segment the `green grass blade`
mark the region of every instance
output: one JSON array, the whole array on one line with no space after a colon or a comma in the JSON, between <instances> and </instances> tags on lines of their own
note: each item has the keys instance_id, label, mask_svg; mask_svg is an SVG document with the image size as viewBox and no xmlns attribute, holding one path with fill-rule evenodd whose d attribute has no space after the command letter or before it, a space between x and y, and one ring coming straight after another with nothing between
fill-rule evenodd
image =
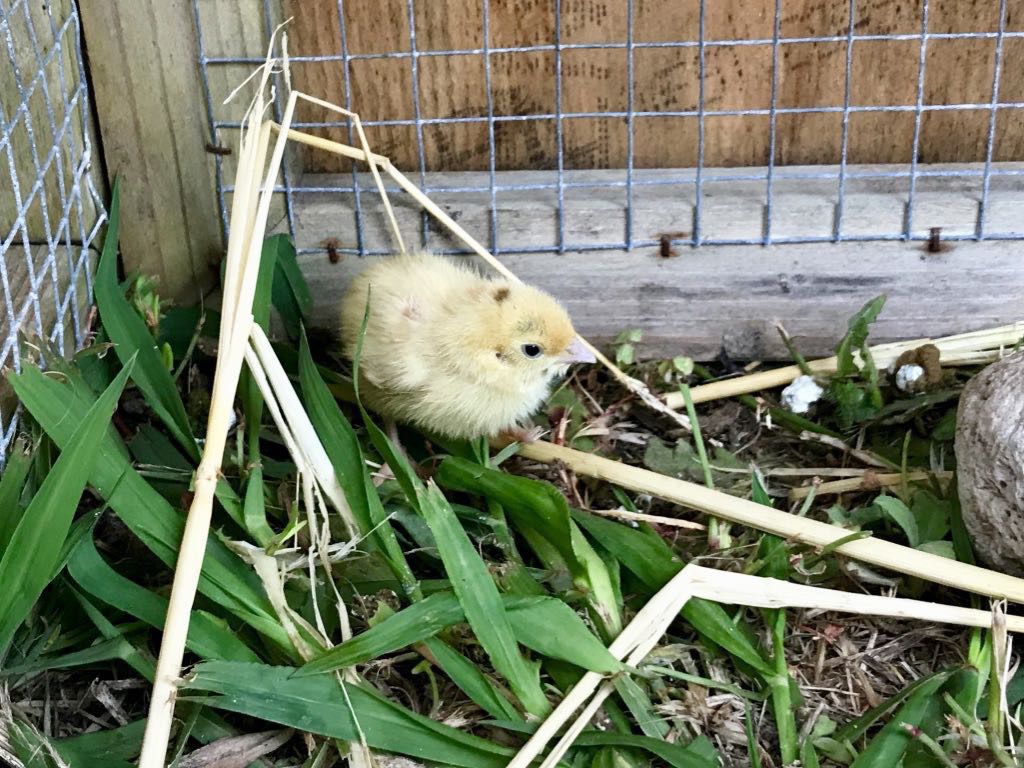
<instances>
[{"instance_id":1,"label":"green grass blade","mask_svg":"<svg viewBox=\"0 0 1024 768\"><path fill-rule=\"evenodd\" d=\"M659 535L644 523L635 528L585 512L572 510L573 520L617 559L653 593L662 587L682 568L683 563Z\"/></svg>"},{"instance_id":2,"label":"green grass blade","mask_svg":"<svg viewBox=\"0 0 1024 768\"><path fill-rule=\"evenodd\" d=\"M592 633L574 611L560 600L550 597L505 597L501 599L516 639L521 644L541 654L566 661L590 670L610 674L620 672L623 668ZM428 639L446 628L465 621L465 614L456 595L450 592L442 592L430 596L391 616L349 640L325 652L302 667L302 674L313 674L336 670L375 659L383 655ZM552 632L551 627L558 627L558 632Z\"/></svg>"},{"instance_id":3,"label":"green grass blade","mask_svg":"<svg viewBox=\"0 0 1024 768\"><path fill-rule=\"evenodd\" d=\"M86 648L68 653L43 656L28 663L5 667L0 672L1 677L12 677L37 674L41 672L93 665L112 660L126 661L135 651L134 647L121 636L107 640L102 640Z\"/></svg>"},{"instance_id":4,"label":"green grass blade","mask_svg":"<svg viewBox=\"0 0 1024 768\"><path fill-rule=\"evenodd\" d=\"M353 711L370 747L438 763L442 765L470 768L504 768L511 756L511 750L412 713L362 686L349 684L346 688L351 709L338 682L331 676L297 677L293 668L231 662L207 662L197 666L184 691L205 692L218 695L205 700L208 705L295 727L301 730L347 741L359 740Z\"/></svg>"},{"instance_id":5,"label":"green grass blade","mask_svg":"<svg viewBox=\"0 0 1024 768\"><path fill-rule=\"evenodd\" d=\"M898 693L839 729L832 737L839 743L853 742L862 737L873 724L906 701L918 694L920 690L925 689L935 692L940 684L944 684L951 676L952 672L941 672L921 679L908 686Z\"/></svg>"},{"instance_id":6,"label":"green grass blade","mask_svg":"<svg viewBox=\"0 0 1024 768\"><path fill-rule=\"evenodd\" d=\"M175 564L184 526L182 515L176 510L133 469L123 445L115 434L109 432L91 447L98 457L90 477L90 484L115 513L153 553L171 568ZM211 536L208 541L199 587L200 592L249 624L288 652L291 647L284 629L280 625L258 579L248 566L215 537ZM58 446L66 446L75 428L92 403L84 392L44 375L34 367L26 366L21 374L8 377L21 402Z\"/></svg>"},{"instance_id":7,"label":"green grass blade","mask_svg":"<svg viewBox=\"0 0 1024 768\"><path fill-rule=\"evenodd\" d=\"M94 287L96 302L105 331L114 345L114 350L123 365L134 355L138 356L132 379L142 392L150 406L190 457L198 462L200 455L185 409L170 371L166 367L154 339L143 320L126 299L117 281L117 259L119 224L119 183L115 181L109 214L108 226L96 274Z\"/></svg>"},{"instance_id":8,"label":"green grass blade","mask_svg":"<svg viewBox=\"0 0 1024 768\"><path fill-rule=\"evenodd\" d=\"M450 457L441 464L437 476L438 482L449 488L482 496L499 504L549 568L556 566L538 545L537 536L541 536L546 544L555 549L572 575L577 587L583 592L608 636L613 637L620 631L622 622L619 602L612 576L605 564L586 538L572 520L566 500L556 488L548 483L511 475L456 457Z\"/></svg>"},{"instance_id":9,"label":"green grass blade","mask_svg":"<svg viewBox=\"0 0 1024 768\"><path fill-rule=\"evenodd\" d=\"M890 720L859 755L849 768L876 768L880 766L894 766L898 765L909 747L914 743L914 738L904 729L904 724L922 728L927 720L934 720L941 716L936 713L941 712L942 702L936 694L946 682L948 675L943 674L931 677L911 694L895 713Z\"/></svg>"},{"instance_id":10,"label":"green grass blade","mask_svg":"<svg viewBox=\"0 0 1024 768\"><path fill-rule=\"evenodd\" d=\"M459 523L453 510L436 485L430 482L421 500L421 511L437 542L438 551L469 624L480 643L489 656L496 671L503 676L528 713L541 717L550 711L550 705L540 687L538 665L526 661L519 651L510 620L506 612L497 588L486 565L478 553L475 546Z\"/></svg>"},{"instance_id":11,"label":"green grass blade","mask_svg":"<svg viewBox=\"0 0 1024 768\"><path fill-rule=\"evenodd\" d=\"M522 720L522 717L511 702L502 694L498 687L481 671L479 667L453 648L435 636L424 641L425 648L439 667L474 703L494 718L515 721Z\"/></svg>"},{"instance_id":12,"label":"green grass blade","mask_svg":"<svg viewBox=\"0 0 1024 768\"><path fill-rule=\"evenodd\" d=\"M19 439L9 453L4 469L0 476L0 557L4 554L14 532L22 518L23 512L19 501L25 481L32 464L31 450L25 440Z\"/></svg>"},{"instance_id":13,"label":"green grass blade","mask_svg":"<svg viewBox=\"0 0 1024 768\"><path fill-rule=\"evenodd\" d=\"M95 447L106 430L135 361L130 357L121 373L95 402L69 439L61 454L33 498L12 536L8 547L0 561L0 584L8 585L0 593L0 659L5 655L15 631L26 618L45 587L53 577L53 572L85 486L97 457Z\"/></svg>"},{"instance_id":14,"label":"green grass blade","mask_svg":"<svg viewBox=\"0 0 1024 768\"><path fill-rule=\"evenodd\" d=\"M75 549L68 563L69 573L79 586L95 598L119 610L134 616L155 628L162 629L166 615L168 600L146 589L115 571L99 554L91 538L86 536ZM193 610L188 630L187 648L204 658L243 661L259 661L258 657L224 624L205 611Z\"/></svg>"},{"instance_id":15,"label":"green grass blade","mask_svg":"<svg viewBox=\"0 0 1024 768\"><path fill-rule=\"evenodd\" d=\"M275 534L269 525L266 516L263 475L261 466L256 466L251 469L246 485L243 509L243 521L246 529L259 545L265 547L274 540Z\"/></svg>"},{"instance_id":16,"label":"green grass blade","mask_svg":"<svg viewBox=\"0 0 1024 768\"><path fill-rule=\"evenodd\" d=\"M668 735L670 728L663 718L656 713L654 707L645 691L632 677L623 676L615 679L615 688L637 725L646 736L657 739L663 739Z\"/></svg>"},{"instance_id":17,"label":"green grass blade","mask_svg":"<svg viewBox=\"0 0 1024 768\"><path fill-rule=\"evenodd\" d=\"M442 592L427 597L378 623L367 630L325 652L301 668L300 675L317 674L337 670L368 661L424 640L451 626L464 620L464 612L452 592Z\"/></svg>"},{"instance_id":18,"label":"green grass blade","mask_svg":"<svg viewBox=\"0 0 1024 768\"><path fill-rule=\"evenodd\" d=\"M609 521L578 514L574 517L600 540L603 546L617 558L623 566L653 590L659 589L682 568L682 564L667 545L657 543L648 532ZM705 640L721 648L766 678L774 675L774 669L747 636L732 620L719 604L695 598L688 601L682 612L683 616Z\"/></svg>"},{"instance_id":19,"label":"green grass blade","mask_svg":"<svg viewBox=\"0 0 1024 768\"><path fill-rule=\"evenodd\" d=\"M62 758L71 766L101 766L112 768L123 765L128 766L138 755L145 726L145 720L139 720L117 728L54 741L53 745Z\"/></svg>"}]
</instances>

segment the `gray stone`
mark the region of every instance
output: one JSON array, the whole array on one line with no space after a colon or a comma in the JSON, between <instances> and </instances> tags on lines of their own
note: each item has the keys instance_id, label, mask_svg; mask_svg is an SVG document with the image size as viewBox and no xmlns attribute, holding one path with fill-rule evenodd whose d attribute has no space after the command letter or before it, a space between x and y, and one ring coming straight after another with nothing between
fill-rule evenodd
<instances>
[{"instance_id":1,"label":"gray stone","mask_svg":"<svg viewBox=\"0 0 1024 768\"><path fill-rule=\"evenodd\" d=\"M962 393L958 412L955 444L959 493L964 521L978 556L989 565L1007 573L1024 576L1024 352L1018 352L989 366L969 382Z\"/></svg>"}]
</instances>

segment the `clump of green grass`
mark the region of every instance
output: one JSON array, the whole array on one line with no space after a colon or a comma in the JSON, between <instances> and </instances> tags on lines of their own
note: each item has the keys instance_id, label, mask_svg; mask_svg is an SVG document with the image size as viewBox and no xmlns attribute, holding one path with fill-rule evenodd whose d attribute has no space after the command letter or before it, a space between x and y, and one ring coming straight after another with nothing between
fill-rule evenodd
<instances>
[{"instance_id":1,"label":"clump of green grass","mask_svg":"<svg viewBox=\"0 0 1024 768\"><path fill-rule=\"evenodd\" d=\"M753 611L692 599L641 670L625 669L605 648L630 616L693 558L711 556L725 568L817 584L865 578L833 555L746 530L706 537L672 537L645 524L627 525L593 514L589 507L642 506L649 501L595 484L559 488L566 478L472 444L432 446L411 433L404 442L420 466L409 466L368 414L352 404L348 380L315 359L302 327L311 302L288 239L277 235L265 243L255 309L257 322L268 328L274 308L290 341L279 347L360 529L360 539L342 550L340 523L329 521L339 555L331 570L308 567L302 550L310 541L295 468L252 380L244 378L187 644L189 668L180 703L175 752L178 757L217 740L284 726L309 735L259 740L279 764L329 765L353 741L436 765L499 768L585 670L614 676L617 692L602 708L599 725L584 732L564 764L582 766L826 765L881 766L1008 765L1011 737L993 688L996 650L989 632L971 632L964 660L934 668L915 662L916 677L851 718L822 706L799 660L801 636L825 622L784 610ZM117 200L95 284L103 328L92 349L44 374L30 366L10 380L34 427L12 455L0 483L0 581L23 586L2 599L0 641L4 677L15 701L54 674L149 679L204 426L201 398L214 366L207 341L218 333L216 312L163 307L148 285L136 281L131 301L116 278ZM889 391L878 373L841 370L813 426L862 443L905 468L921 466L948 446L950 401L916 401ZM663 471L687 475L770 506L778 491L749 465L754 458L769 478L772 464L801 458L816 466L835 459L827 448L786 437L737 449L707 431L648 444L638 457ZM972 558L952 492L910 485L887 494L859 494L831 507L832 520L961 559ZM120 707L129 716L118 726L72 736L76 723L59 724L45 738L19 713L8 730L12 754L27 765L130 765L139 747L145 702L138 694ZM597 398L565 388L552 405L571 443L615 455L613 442L582 435L606 384L594 378ZM619 362L657 386L683 386L704 371L682 359L661 364L638 363L620 348ZM271 554L281 568L285 616L243 554L247 546ZM877 303L858 313L840 350L864 350ZM114 518L148 560L122 559L104 531ZM355 635L342 642L340 617L329 610L336 587L351 615ZM336 672L353 667L364 671L362 683L342 683ZM1006 696L1011 707L1024 698L1024 687L1014 680ZM709 413L690 408L691 421L699 427ZM802 512L825 515L826 504L814 502ZM386 461L395 476L383 479L375 469ZM908 583L903 590L926 592L929 585Z\"/></svg>"}]
</instances>

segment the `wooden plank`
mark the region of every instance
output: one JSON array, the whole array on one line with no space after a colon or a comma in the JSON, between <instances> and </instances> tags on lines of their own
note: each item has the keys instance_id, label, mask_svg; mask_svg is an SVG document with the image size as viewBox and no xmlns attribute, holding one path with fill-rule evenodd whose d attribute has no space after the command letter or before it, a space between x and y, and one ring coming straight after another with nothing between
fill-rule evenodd
<instances>
[{"instance_id":1,"label":"wooden plank","mask_svg":"<svg viewBox=\"0 0 1024 768\"><path fill-rule=\"evenodd\" d=\"M777 239L813 236L831 238L839 194L833 166L783 168L775 175L772 206L772 236ZM638 169L635 174L632 211L634 240L658 240L661 233L685 233L674 237L684 239L691 230L696 200L693 170ZM904 166L852 166L846 186L841 230L845 236L882 238L902 234L909 187L907 177L857 178L855 174L910 171ZM704 184L701 208L701 234L705 240L761 239L765 212L765 184L764 180L711 182ZM921 177L917 182L913 234L924 238L932 227L941 227L947 236L973 236L979 211L981 177ZM498 250L533 249L557 250L558 199L556 189L501 191L497 196ZM623 187L587 187L565 189L565 240L568 245L608 245L625 241L626 201ZM295 198L296 244L300 249L321 248L329 238L350 249L357 243L352 193L296 193ZM1004 175L992 177L985 231L995 234L1024 233L1024 177ZM489 193L433 191L429 196L483 243L489 243L491 216ZM362 195L364 245L369 251L393 248L386 218L376 195ZM428 173L427 182L433 189L487 187L490 175L482 172ZM418 241L420 208L406 195L393 196L396 214L409 243ZM498 185L516 186L556 185L557 175L549 171L502 171L497 178ZM566 183L598 184L623 183L622 170L572 171L565 175ZM351 176L308 174L301 180L304 186L323 188L351 186ZM432 226L425 246L430 249L453 249L462 247L438 227ZM922 166L927 172L980 170L980 166ZM1022 170L1024 164L997 164L996 170ZM373 188L369 174L360 174L361 189ZM809 173L824 173L825 179L798 178ZM707 178L718 172L709 168Z\"/></svg>"},{"instance_id":2,"label":"wooden plank","mask_svg":"<svg viewBox=\"0 0 1024 768\"><path fill-rule=\"evenodd\" d=\"M929 40L923 98L924 104L990 103L996 42L990 39ZM916 104L920 42L914 40L860 41L853 46L851 103L856 107ZM721 45L705 49L705 105L708 110L767 109L771 102L772 60L771 45ZM779 57L777 106L801 108L843 106L846 42L784 44ZM485 117L487 99L482 55L452 57L420 56L417 61L420 110L422 117ZM563 112L624 111L627 106L627 53L621 49L569 49L562 51ZM634 108L639 111L689 111L697 108L699 66L696 47L635 49ZM554 51L492 54L491 84L496 115L554 114L556 108ZM366 120L413 119L412 63L409 58L358 60L350 64L353 104ZM921 125L920 159L925 163L984 161L989 109L924 113ZM445 0L415 5L416 48L420 51L477 50L483 47L480 0ZM776 125L776 162L787 164L838 163L841 155L842 114L779 114ZM913 143L913 112L869 112L850 115L848 159L856 163L908 163ZM410 42L407 6L399 0L380 3L345 3L346 29L350 53L409 52ZM705 163L710 166L764 165L769 158L768 116L711 116L706 121ZM689 167L697 164L697 119L652 116L635 118L635 166L640 167ZM627 160L627 130L622 118L576 118L563 122L565 168L625 167ZM475 123L424 126L424 159L427 170L485 170L488 164L487 125ZM497 169L551 169L558 163L554 120L496 123L495 156ZM555 37L554 4L532 0L491 3L491 47L553 44ZM627 36L625 3L566 0L562 5L562 43L625 43ZM706 4L706 40L770 40L773 33L773 1L725 0ZM635 3L634 40L641 42L698 41L698 4L661 0ZM291 0L293 53L311 55L341 52L336 0ZM849 27L848 4L825 0L796 0L783 4L782 37L845 36ZM920 34L922 4L874 0L857 4L856 35ZM988 0L933 5L928 29L933 33L996 32L999 5ZM370 129L370 142L405 170L420 168L413 126L387 126ZM342 102L343 64L335 60L296 66L296 87ZM1024 125L1005 109L998 118L996 153L999 160L1024 160ZM1021 78L1010 76L1024 68L1024 41L1010 38L1004 46L1002 101L1020 101ZM306 170L335 173L348 168L335 157L313 152ZM1019 0L1011 0L1007 29L1024 29ZM308 108L300 119L321 120L327 116ZM322 134L341 141L345 130L325 129Z\"/></svg>"},{"instance_id":3,"label":"wooden plank","mask_svg":"<svg viewBox=\"0 0 1024 768\"><path fill-rule=\"evenodd\" d=\"M847 317L869 298L885 292L891 301L875 332L878 341L962 332L1021 319L1024 302L1024 271L1019 270L1019 242L953 242L942 254L928 254L921 242L856 242L770 246L677 246L678 258L661 259L658 247L566 253L502 254L501 258L522 277L566 300L584 333L606 343L627 327L644 328L646 355L688 354L701 358L713 357L722 347L738 358L786 357L773 328L776 318L783 321L808 355L828 354L841 334ZM557 239L557 198L554 191L502 192L497 209L500 245L507 249L551 248ZM906 179L849 179L845 201L844 232L875 237L901 231L907 191ZM978 180L920 178L914 232L923 237L933 225L952 235L973 235L978 213ZM836 191L834 180L791 179L780 173L775 182L773 234L805 235L816 222L823 237L830 236ZM702 213L705 238L759 237L763 210L764 182L723 182L705 198ZM566 239L570 243L613 243L624 238L624 203L621 189L566 189ZM296 195L296 244L301 248L320 248L329 237L350 248L356 241L349 193L320 193ZM634 190L634 228L637 238L656 238L658 232L688 230L693 208L692 185L637 185ZM300 257L316 302L314 322L334 326L338 303L348 279L364 266L364 260L348 255L334 265L322 250ZM994 177L987 222L990 232L1020 233L1024 215L1024 179L1014 176ZM430 196L467 230L486 243L490 224L489 194L433 192ZM363 197L365 245L371 249L391 248L386 219L372 195ZM405 195L392 198L400 225L414 242L420 213ZM431 185L457 187L486 184L487 173L429 174ZM498 183L552 183L552 172L502 172ZM568 175L569 180L593 182L621 177L617 171L579 171ZM431 249L453 248L459 245L432 226L427 245ZM349 183L351 178L312 174L303 183L328 186ZM639 182L683 175L680 171L640 170Z\"/></svg>"},{"instance_id":4,"label":"wooden plank","mask_svg":"<svg viewBox=\"0 0 1024 768\"><path fill-rule=\"evenodd\" d=\"M884 312L872 329L872 341L881 342L970 331L1021 320L1024 303L1024 272L1020 271L1018 247L1008 242L964 243L938 256L925 256L918 245L893 242L863 244L705 247L665 261L651 252L592 251L559 255L503 255L501 260L521 278L552 293L566 304L579 331L595 343L608 344L625 328L643 330L642 356L659 358L682 354L709 360L723 350L736 359L788 359L774 326L782 321L801 351L810 357L831 354L846 328L846 319L876 294L889 296ZM335 328L341 295L350 277L380 257L347 258L335 265L318 253L300 258L315 301L313 323Z\"/></svg>"},{"instance_id":5,"label":"wooden plank","mask_svg":"<svg viewBox=\"0 0 1024 768\"><path fill-rule=\"evenodd\" d=\"M216 278L215 265L223 249L213 174L213 161L205 148L209 138L205 117L206 106L197 65L197 43L190 0L135 0L130 3L80 0L85 39L90 53L90 72L109 178L121 179L121 248L126 269L156 276L161 294L173 299L196 302Z\"/></svg>"},{"instance_id":6,"label":"wooden plank","mask_svg":"<svg viewBox=\"0 0 1024 768\"><path fill-rule=\"evenodd\" d=\"M73 7L72 0L56 0L49 3L24 3L7 17L11 47L0 54L0 101L4 106L4 119L14 121L11 139L11 152L21 203L16 199L10 164L5 161L0 166L0 242L6 239L21 207L33 196L25 212L25 230L31 242L66 239L67 233L57 231L65 208L69 209L71 238L78 239L82 223L86 232L91 232L99 212L88 190L83 189L80 206L71 198L78 167L89 160L83 157L87 132L95 159L97 153L94 126L82 119L88 108L88 94L83 92L75 96L79 83L79 62L76 47L77 28L70 20ZM87 171L98 191L104 190L98 162L93 162ZM51 149L58 140L62 148L50 158ZM33 186L41 175L43 185L33 194Z\"/></svg>"}]
</instances>

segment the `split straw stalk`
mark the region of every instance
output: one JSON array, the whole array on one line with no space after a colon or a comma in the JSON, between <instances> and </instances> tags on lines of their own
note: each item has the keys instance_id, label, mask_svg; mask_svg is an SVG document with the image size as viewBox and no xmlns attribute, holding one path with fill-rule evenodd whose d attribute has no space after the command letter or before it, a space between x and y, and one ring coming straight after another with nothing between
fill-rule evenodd
<instances>
[{"instance_id":1,"label":"split straw stalk","mask_svg":"<svg viewBox=\"0 0 1024 768\"><path fill-rule=\"evenodd\" d=\"M635 668L647 656L691 597L701 598L728 604L767 608L799 608L829 610L868 615L914 619L984 628L991 627L993 618L991 612L912 600L851 593L797 584L769 578L716 570L692 564L686 566L649 601L610 646L609 651L616 658ZM613 684L598 673L587 672L510 762L507 768L525 768L544 752L546 746L581 707L581 711L541 764L541 768L554 768L613 689ZM1024 631L1024 617L1006 617L1006 628L1012 631Z\"/></svg>"},{"instance_id":2,"label":"split straw stalk","mask_svg":"<svg viewBox=\"0 0 1024 768\"><path fill-rule=\"evenodd\" d=\"M441 222L460 240L494 269L509 280L516 282L522 281L497 259L480 243L429 198L392 164L387 157L298 131L289 128L286 133L290 139L325 151L359 161L367 162L374 171L379 167L428 212ZM645 383L626 374L598 349L580 336L584 345L593 353L595 357L621 384L640 398L648 407L671 418L683 428L690 430L689 418L675 410L679 405L669 406L650 391ZM323 106L328 106L326 102L310 99ZM388 196L382 194L386 202ZM397 226L393 224L393 228L397 231Z\"/></svg>"},{"instance_id":3,"label":"split straw stalk","mask_svg":"<svg viewBox=\"0 0 1024 768\"><path fill-rule=\"evenodd\" d=\"M540 441L520 447L520 456L545 463L560 462L577 474L595 478L704 512L719 518L742 524L795 541L818 547L828 546L851 536L850 530L795 515L647 470L549 443ZM879 539L868 538L845 542L835 548L836 552L860 561L989 597L1024 603L1024 579L1018 578Z\"/></svg>"},{"instance_id":4,"label":"split straw stalk","mask_svg":"<svg viewBox=\"0 0 1024 768\"><path fill-rule=\"evenodd\" d=\"M284 151L284 139L277 140L261 191L260 173L264 167L270 134L262 120L265 104L263 96L270 76L270 66L265 66L257 96L247 116L242 136L226 263L218 362L215 372L203 454L194 480L194 497L189 509L176 567L160 651L155 672L153 690L139 764L140 768L160 768L164 764L191 612L202 566L212 513L212 504L233 413L234 400L250 330L253 324L252 308L262 245L274 184ZM286 108L285 119L290 122L294 107L294 98Z\"/></svg>"},{"instance_id":5,"label":"split straw stalk","mask_svg":"<svg viewBox=\"0 0 1024 768\"><path fill-rule=\"evenodd\" d=\"M1004 326L935 339L928 338L884 344L871 347L872 358L879 369L890 367L903 352L931 343L940 349L940 362L945 366L982 364L998 360L1006 348L1016 345L1024 334L1024 321ZM715 382L690 388L694 403L705 402L759 391L789 384L803 373L799 366L793 365ZM837 357L808 361L809 368L816 374L830 374L837 370ZM683 396L676 391L664 396L664 402L671 408L681 408L684 404ZM860 362L859 352L854 358Z\"/></svg>"},{"instance_id":6,"label":"split straw stalk","mask_svg":"<svg viewBox=\"0 0 1024 768\"><path fill-rule=\"evenodd\" d=\"M905 473L871 473L856 477L821 483L814 485L791 488L788 495L791 501L796 501L804 499L813 491L816 496L833 495L862 490L875 490L879 488L898 486L904 483L926 481L932 478L944 483L949 481L954 473L945 471L939 472L913 471Z\"/></svg>"}]
</instances>

